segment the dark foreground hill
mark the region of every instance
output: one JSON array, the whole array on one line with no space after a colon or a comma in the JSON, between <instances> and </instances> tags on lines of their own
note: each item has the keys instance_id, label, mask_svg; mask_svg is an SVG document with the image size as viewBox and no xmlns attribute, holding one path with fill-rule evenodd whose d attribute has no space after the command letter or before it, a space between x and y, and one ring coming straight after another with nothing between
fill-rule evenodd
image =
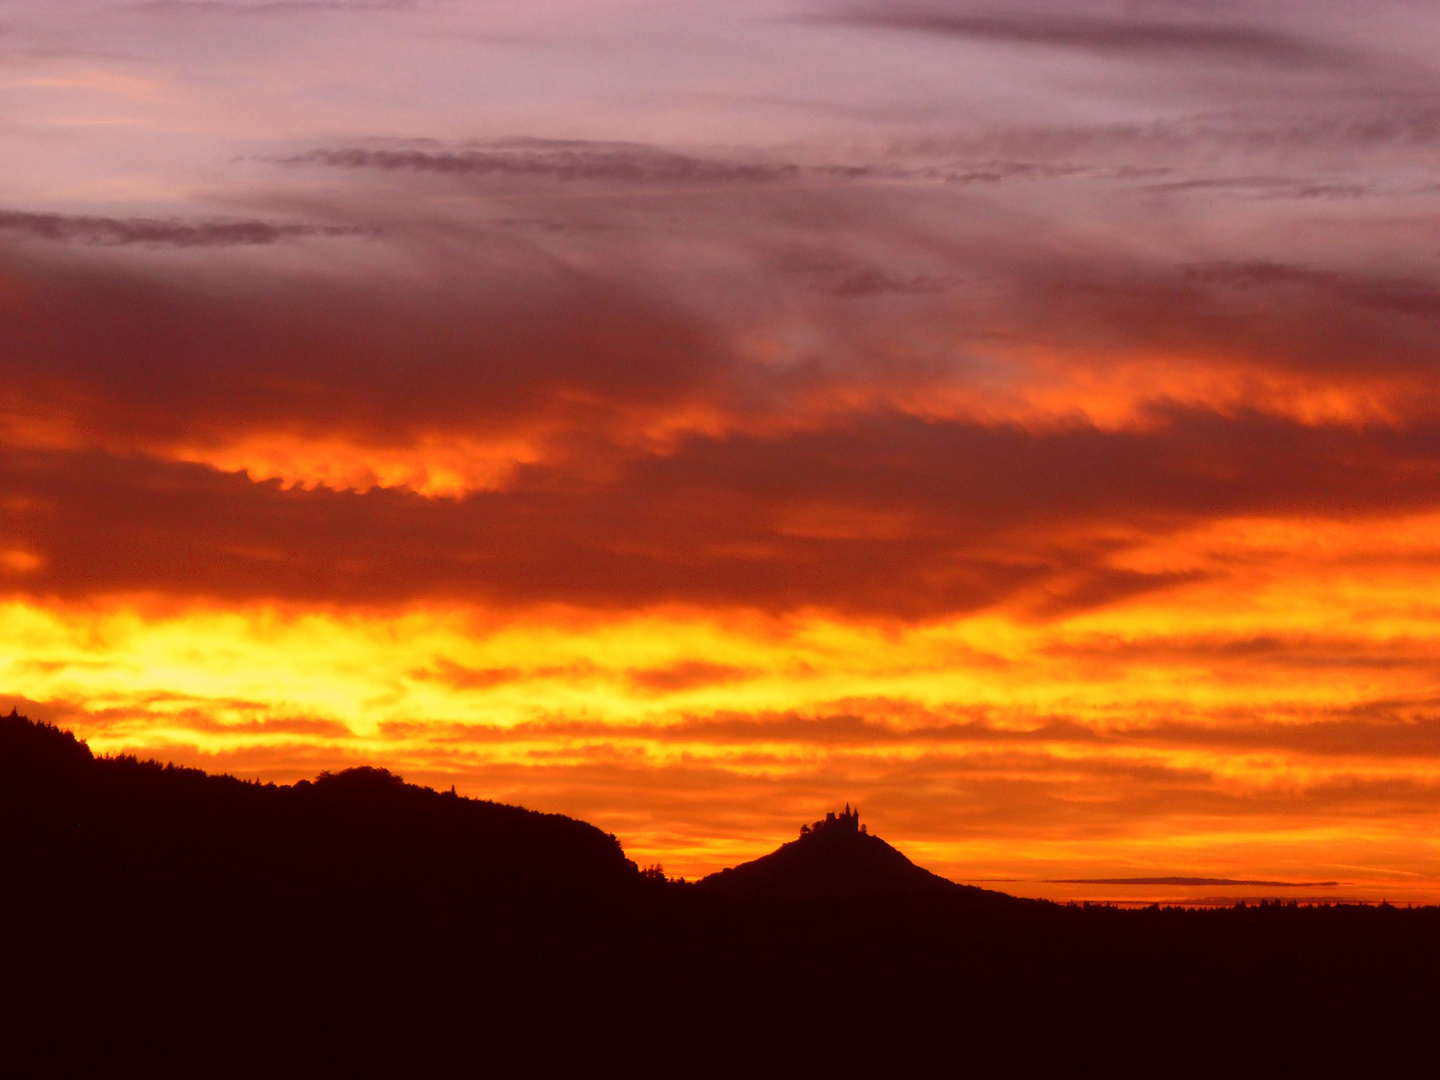
<instances>
[{"instance_id":1,"label":"dark foreground hill","mask_svg":"<svg viewBox=\"0 0 1440 1080\"><path fill-rule=\"evenodd\" d=\"M612 838L582 823L411 787L380 771L353 771L290 787L260 785L127 759L97 759L67 734L14 717L0 720L0 1023L8 1074L301 1072L512 1074L596 1073L746 1075L1021 1073L1060 1068L1118 1074L1385 1071L1428 1044L1440 991L1440 910L1266 906L1204 912L1070 908L945 887L796 899L674 884L637 872Z\"/></svg>"},{"instance_id":2,"label":"dark foreground hill","mask_svg":"<svg viewBox=\"0 0 1440 1080\"><path fill-rule=\"evenodd\" d=\"M859 814L847 805L844 811L803 827L798 839L761 858L707 876L697 884L703 889L734 897L815 900L851 897L878 897L968 893L1002 902L1010 898L954 883L919 867L881 838L869 834L859 822Z\"/></svg>"},{"instance_id":3,"label":"dark foreground hill","mask_svg":"<svg viewBox=\"0 0 1440 1080\"><path fill-rule=\"evenodd\" d=\"M583 822L409 785L384 769L357 768L288 786L253 783L126 756L99 759L70 734L14 715L0 718L0 836L9 856L54 886L69 879L106 892L112 885L171 897L208 888L233 896L236 889L278 902L340 890L396 889L458 898L473 890L496 895L572 890L607 891L633 884L638 874L615 837Z\"/></svg>"}]
</instances>

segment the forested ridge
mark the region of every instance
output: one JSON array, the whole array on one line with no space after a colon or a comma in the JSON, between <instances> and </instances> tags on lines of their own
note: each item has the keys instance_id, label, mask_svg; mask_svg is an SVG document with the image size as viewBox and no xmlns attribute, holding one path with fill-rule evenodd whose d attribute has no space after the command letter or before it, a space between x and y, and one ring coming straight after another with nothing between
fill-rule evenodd
<instances>
[{"instance_id":1,"label":"forested ridge","mask_svg":"<svg viewBox=\"0 0 1440 1080\"><path fill-rule=\"evenodd\" d=\"M3 857L5 1020L12 1046L64 1064L128 1059L162 1068L205 1061L216 1069L293 1062L413 1065L429 1059L486 1066L589 1067L610 1060L642 1072L908 1071L943 1063L956 1071L1104 1063L1108 1068L1190 1070L1376 1064L1426 1042L1440 993L1440 909L1268 905L1197 911L1067 907L958 887L781 897L680 884L637 869L614 838L585 823L411 786L381 769L352 770L288 786L251 783L126 757L96 757L70 734L14 716L0 719L0 853Z\"/></svg>"}]
</instances>

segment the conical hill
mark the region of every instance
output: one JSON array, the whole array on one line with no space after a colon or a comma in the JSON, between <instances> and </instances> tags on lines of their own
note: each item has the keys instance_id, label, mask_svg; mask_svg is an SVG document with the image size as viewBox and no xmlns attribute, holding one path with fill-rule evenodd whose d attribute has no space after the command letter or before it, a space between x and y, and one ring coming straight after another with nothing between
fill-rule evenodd
<instances>
[{"instance_id":1,"label":"conical hill","mask_svg":"<svg viewBox=\"0 0 1440 1080\"><path fill-rule=\"evenodd\" d=\"M700 887L727 895L795 899L860 896L887 896L945 892L971 891L912 863L906 856L859 825L858 811L848 808L841 814L830 813L822 820L802 828L799 838L756 860L709 875L700 881Z\"/></svg>"}]
</instances>

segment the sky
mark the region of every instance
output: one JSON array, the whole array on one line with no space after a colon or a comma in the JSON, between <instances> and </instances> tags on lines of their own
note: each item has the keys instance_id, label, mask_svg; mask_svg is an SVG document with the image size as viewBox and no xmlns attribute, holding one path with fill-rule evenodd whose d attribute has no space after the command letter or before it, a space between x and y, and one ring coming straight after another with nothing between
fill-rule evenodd
<instances>
[{"instance_id":1,"label":"sky","mask_svg":"<svg viewBox=\"0 0 1440 1080\"><path fill-rule=\"evenodd\" d=\"M524 0L0 0L0 704L75 730L94 746L281 782L364 762L465 794L580 816L619 836L631 857L691 878L763 853L844 802L919 863L957 880L1048 898L1214 902L1250 895L1440 901L1440 16L1420 0Z\"/></svg>"}]
</instances>

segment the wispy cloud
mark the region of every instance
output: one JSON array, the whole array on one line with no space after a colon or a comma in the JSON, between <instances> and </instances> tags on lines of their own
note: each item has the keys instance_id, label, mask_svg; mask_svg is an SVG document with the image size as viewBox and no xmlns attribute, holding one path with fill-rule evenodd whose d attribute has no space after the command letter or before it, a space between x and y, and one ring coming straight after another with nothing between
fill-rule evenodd
<instances>
[{"instance_id":1,"label":"wispy cloud","mask_svg":"<svg viewBox=\"0 0 1440 1080\"><path fill-rule=\"evenodd\" d=\"M398 148L354 148L318 149L278 160L287 165L316 165L354 170L403 171L466 178L516 178L560 181L687 184L767 184L793 179L801 173L799 167L789 163L739 162L690 156L644 145L535 140L515 140L482 148L428 149Z\"/></svg>"},{"instance_id":2,"label":"wispy cloud","mask_svg":"<svg viewBox=\"0 0 1440 1080\"><path fill-rule=\"evenodd\" d=\"M0 231L50 241L108 246L136 245L154 247L218 247L266 245L303 237L355 235L359 230L353 227L269 222L258 220L224 220L192 221L135 217L122 218L8 210L0 210Z\"/></svg>"},{"instance_id":3,"label":"wispy cloud","mask_svg":"<svg viewBox=\"0 0 1440 1080\"><path fill-rule=\"evenodd\" d=\"M412 10L419 6L419 0L144 0L131 6L134 10L167 14L253 15L257 16L314 13L367 13L381 11Z\"/></svg>"},{"instance_id":4,"label":"wispy cloud","mask_svg":"<svg viewBox=\"0 0 1440 1080\"><path fill-rule=\"evenodd\" d=\"M1104 54L1144 58L1180 54L1198 58L1317 66L1351 62L1356 57L1347 50L1285 30L1244 23L1191 18L1160 19L1144 16L1106 17L1079 11L995 11L952 5L882 2L852 6L812 17L818 20L865 28L893 29L944 37L1008 44L1084 50Z\"/></svg>"},{"instance_id":5,"label":"wispy cloud","mask_svg":"<svg viewBox=\"0 0 1440 1080\"><path fill-rule=\"evenodd\" d=\"M1337 881L1281 881L1177 876L1171 877L1095 878L1049 879L1052 884L1089 884L1135 886L1156 885L1179 886L1242 886L1276 888L1297 888L1336 887L1341 883Z\"/></svg>"}]
</instances>

